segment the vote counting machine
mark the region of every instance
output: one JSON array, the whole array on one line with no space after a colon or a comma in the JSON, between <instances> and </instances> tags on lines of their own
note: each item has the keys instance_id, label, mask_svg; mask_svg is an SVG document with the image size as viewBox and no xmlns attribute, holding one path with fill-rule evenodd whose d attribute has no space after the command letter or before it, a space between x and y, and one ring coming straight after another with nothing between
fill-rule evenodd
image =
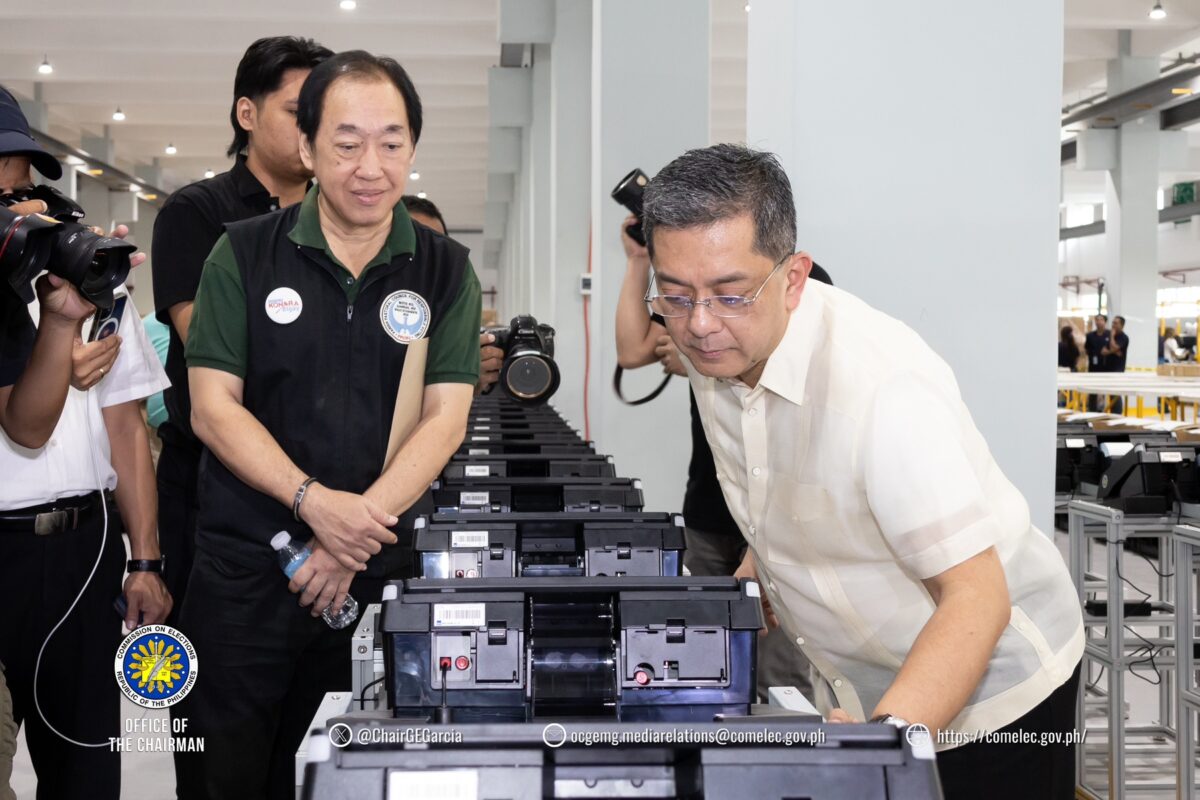
<instances>
[{"instance_id":1,"label":"vote counting machine","mask_svg":"<svg viewBox=\"0 0 1200 800\"><path fill-rule=\"evenodd\" d=\"M382 604L367 607L352 640L353 692L328 695L296 763L301 798L416 800L424 798L831 798L940 797L932 744L885 725L827 725L793 688L771 689L771 705L756 704L756 645L763 618L758 583L726 577L683 577L683 517L644 511L640 482L617 476L611 457L601 456L548 406L519 405L498 394L478 397L471 411L466 440L433 487L436 513L415 521L416 578L388 584Z\"/></svg>"}]
</instances>

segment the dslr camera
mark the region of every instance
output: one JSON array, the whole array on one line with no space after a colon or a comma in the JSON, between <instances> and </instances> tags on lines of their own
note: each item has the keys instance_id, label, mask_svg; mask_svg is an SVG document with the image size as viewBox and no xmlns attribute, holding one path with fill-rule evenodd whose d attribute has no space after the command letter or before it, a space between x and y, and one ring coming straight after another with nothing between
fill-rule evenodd
<instances>
[{"instance_id":1,"label":"dslr camera","mask_svg":"<svg viewBox=\"0 0 1200 800\"><path fill-rule=\"evenodd\" d=\"M645 188L649 181L648 176L639 169L635 168L618 183L611 194L612 198L638 218L638 222L626 228L628 235L642 246L646 245L642 224L643 220L643 197Z\"/></svg>"},{"instance_id":2,"label":"dslr camera","mask_svg":"<svg viewBox=\"0 0 1200 800\"><path fill-rule=\"evenodd\" d=\"M539 323L531 315L520 315L513 318L508 327L485 328L482 332L492 334L495 338L494 345L505 352L498 383L511 398L526 405L538 405L546 402L556 392L560 382L560 374L554 359L554 327Z\"/></svg>"},{"instance_id":3,"label":"dslr camera","mask_svg":"<svg viewBox=\"0 0 1200 800\"><path fill-rule=\"evenodd\" d=\"M0 196L0 275L27 304L35 299L32 282L41 272L48 271L74 285L84 298L100 309L110 309L114 304L113 291L124 282L130 269L130 257L136 250L135 246L117 238L100 236L79 222L84 216L84 211L78 204L51 187L44 185ZM35 199L44 201L47 207L46 214L19 215L9 210L9 206Z\"/></svg>"}]
</instances>

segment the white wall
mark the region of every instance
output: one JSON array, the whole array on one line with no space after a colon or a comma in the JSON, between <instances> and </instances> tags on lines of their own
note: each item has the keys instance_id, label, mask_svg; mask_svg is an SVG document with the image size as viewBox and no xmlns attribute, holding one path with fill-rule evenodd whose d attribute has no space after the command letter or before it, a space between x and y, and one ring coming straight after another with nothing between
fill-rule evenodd
<instances>
[{"instance_id":1,"label":"white wall","mask_svg":"<svg viewBox=\"0 0 1200 800\"><path fill-rule=\"evenodd\" d=\"M989 4L941 0L862 0L852 3L794 3L789 0L755 0L750 15L748 74L748 141L780 154L792 180L799 216L799 244L828 269L837 284L914 327L954 368L965 399L1004 472L1028 498L1035 525L1051 529L1055 364L1047 355L1047 331L1054 325L1063 13L1061 0L1018 0ZM986 298L984 305L961 303L964 297Z\"/></svg>"}]
</instances>

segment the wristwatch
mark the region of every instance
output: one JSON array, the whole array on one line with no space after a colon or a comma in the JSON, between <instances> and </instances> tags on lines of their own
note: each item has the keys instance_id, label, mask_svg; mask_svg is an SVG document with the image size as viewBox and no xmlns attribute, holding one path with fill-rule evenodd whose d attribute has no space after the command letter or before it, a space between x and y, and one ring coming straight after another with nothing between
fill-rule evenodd
<instances>
[{"instance_id":1,"label":"wristwatch","mask_svg":"<svg viewBox=\"0 0 1200 800\"><path fill-rule=\"evenodd\" d=\"M153 572L161 575L165 573L166 556L161 558L156 560L144 559L135 559L127 561L127 571L131 573L140 572Z\"/></svg>"},{"instance_id":2,"label":"wristwatch","mask_svg":"<svg viewBox=\"0 0 1200 800\"><path fill-rule=\"evenodd\" d=\"M906 720L888 713L884 713L871 718L868 722L875 723L884 723L893 725L899 728L906 728L911 724Z\"/></svg>"}]
</instances>

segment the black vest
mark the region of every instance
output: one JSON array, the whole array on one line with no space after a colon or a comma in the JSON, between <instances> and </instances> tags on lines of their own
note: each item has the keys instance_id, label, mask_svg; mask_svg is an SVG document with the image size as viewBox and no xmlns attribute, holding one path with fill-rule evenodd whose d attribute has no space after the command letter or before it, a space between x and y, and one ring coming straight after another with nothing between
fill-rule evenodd
<instances>
[{"instance_id":1,"label":"black vest","mask_svg":"<svg viewBox=\"0 0 1200 800\"><path fill-rule=\"evenodd\" d=\"M389 333L384 306L391 298L423 299L429 310L424 337L433 337L458 293L467 268L467 248L416 224L416 252L367 269L352 305L343 288L348 276L323 250L296 245L286 234L296 225L300 204L281 211L226 226L237 261L246 301L247 361L242 402L299 468L330 488L361 494L381 475L407 346ZM302 540L313 535L308 526L293 519L290 508L242 483L207 449L201 463L197 546L251 566L267 565L274 557L268 540L283 529ZM391 574L411 562L412 523L416 515L433 511L428 490L393 529L400 541L369 560L367 575ZM284 325L278 320L290 318L281 288L292 289L301 300L300 313ZM423 323L420 313L406 317L418 332Z\"/></svg>"}]
</instances>

